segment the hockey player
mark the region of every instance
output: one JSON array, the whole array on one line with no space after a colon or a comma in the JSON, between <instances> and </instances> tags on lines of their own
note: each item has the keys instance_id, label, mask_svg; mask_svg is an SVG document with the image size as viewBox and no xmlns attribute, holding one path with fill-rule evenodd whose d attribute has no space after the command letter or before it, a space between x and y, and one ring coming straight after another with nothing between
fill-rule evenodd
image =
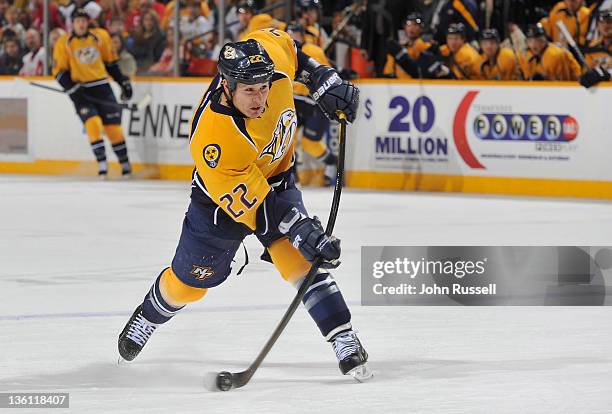
<instances>
[{"instance_id":1,"label":"hockey player","mask_svg":"<svg viewBox=\"0 0 612 414\"><path fill-rule=\"evenodd\" d=\"M296 12L299 23L303 25L305 29L305 33L306 41L323 48L327 44L329 37L323 28L319 23L321 11L321 4L319 0L297 0L297 7Z\"/></svg>"},{"instance_id":2,"label":"hockey player","mask_svg":"<svg viewBox=\"0 0 612 414\"><path fill-rule=\"evenodd\" d=\"M308 97L309 93L308 88L300 82L294 83L294 92L295 104L298 120L298 127L303 126L302 138L301 145L303 150L311 156L317 159L325 165L324 176L326 186L331 186L335 184L337 157L331 151L323 140L325 134L329 129L330 123L325 115L314 102ZM305 29L300 23L288 25L286 31L297 43L303 52L314 59L320 64L328 66L330 65L324 52L319 46L305 41Z\"/></svg>"},{"instance_id":3,"label":"hockey player","mask_svg":"<svg viewBox=\"0 0 612 414\"><path fill-rule=\"evenodd\" d=\"M544 28L539 24L528 27L526 33L528 50L521 62L525 79L534 80L569 81L577 81L580 74L580 66L570 52L553 44L548 42Z\"/></svg>"},{"instance_id":4,"label":"hockey player","mask_svg":"<svg viewBox=\"0 0 612 414\"><path fill-rule=\"evenodd\" d=\"M112 104L117 102L109 83L109 74L121 87L121 99L126 100L132 98L132 87L129 79L120 72L118 65L118 56L113 52L110 34L102 28L89 29L89 15L82 9L76 9L72 15L72 32L62 35L56 43L53 53L53 74L73 102L77 113L83 123L94 154L98 162L98 172L101 179L107 176L107 158L102 133L105 132L121 165L123 176L129 176L131 169L121 123L121 108ZM98 103L105 100L111 104ZM96 99L94 103L90 98Z\"/></svg>"},{"instance_id":5,"label":"hockey player","mask_svg":"<svg viewBox=\"0 0 612 414\"><path fill-rule=\"evenodd\" d=\"M540 23L544 29L547 35L552 41L562 45L566 43L557 25L557 22L563 22L567 29L578 45L585 45L589 22L590 10L584 6L584 0L564 0L557 3L550 11L547 17L540 20Z\"/></svg>"},{"instance_id":6,"label":"hockey player","mask_svg":"<svg viewBox=\"0 0 612 414\"><path fill-rule=\"evenodd\" d=\"M519 70L515 55L511 49L500 47L500 40L499 35L496 29L486 29L481 32L480 44L482 51L482 60L480 66L480 78L486 80L519 80Z\"/></svg>"},{"instance_id":7,"label":"hockey player","mask_svg":"<svg viewBox=\"0 0 612 414\"><path fill-rule=\"evenodd\" d=\"M591 87L602 81L610 81L612 73L612 10L607 10L600 13L598 19L597 28L599 36L597 40L593 41L585 51L585 59L590 68L580 78L580 83L587 88Z\"/></svg>"},{"instance_id":8,"label":"hockey player","mask_svg":"<svg viewBox=\"0 0 612 414\"><path fill-rule=\"evenodd\" d=\"M479 72L479 67L480 57L478 53L470 44L466 42L466 31L465 26L461 23L456 23L449 26L447 32L447 44L440 47L440 51L443 56L447 57L448 61L448 66L456 79L463 80L472 80L480 78Z\"/></svg>"},{"instance_id":9,"label":"hockey player","mask_svg":"<svg viewBox=\"0 0 612 414\"><path fill-rule=\"evenodd\" d=\"M406 53L410 59L417 61L423 52L432 47L432 42L425 41L422 37L424 29L424 22L420 14L416 13L412 13L407 16L404 27L404 31L407 38L407 42L399 47L401 48L390 46L395 51L400 51L397 53L387 55L387 61L383 70L384 75L392 75L397 78L404 79L410 79L414 77L410 73L404 70L401 65L395 61L395 56Z\"/></svg>"},{"instance_id":10,"label":"hockey player","mask_svg":"<svg viewBox=\"0 0 612 414\"><path fill-rule=\"evenodd\" d=\"M187 304L201 299L209 289L222 284L230 274L232 260L244 237L253 232L267 250L267 260L272 262L285 280L299 287L314 261L324 260L313 283L306 293L303 303L325 338L332 344L342 373L363 377L369 377L366 364L368 356L352 328L350 313L339 289L328 269L337 267L340 254L340 239L326 235L319 220L308 216L292 172L297 124L293 96L293 80L296 75L306 84L313 98L329 118L338 119L337 111L344 111L349 122L354 121L358 103L358 90L351 83L341 80L336 71L315 61L297 48L287 33L270 28L251 33L246 41L225 44L220 53L218 63L219 73L199 103L191 122L190 150L195 163L191 199L172 265L162 271L121 332L118 343L119 353L126 360L134 360L155 330L174 316Z\"/></svg>"}]
</instances>

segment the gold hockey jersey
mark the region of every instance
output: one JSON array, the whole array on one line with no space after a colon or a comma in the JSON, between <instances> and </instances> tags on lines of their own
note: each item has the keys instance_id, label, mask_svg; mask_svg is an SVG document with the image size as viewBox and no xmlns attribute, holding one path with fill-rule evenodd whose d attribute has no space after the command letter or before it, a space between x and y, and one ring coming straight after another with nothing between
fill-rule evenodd
<instances>
[{"instance_id":1,"label":"gold hockey jersey","mask_svg":"<svg viewBox=\"0 0 612 414\"><path fill-rule=\"evenodd\" d=\"M104 64L119 60L116 54L113 50L110 35L105 29L90 29L85 36L78 37L70 33L65 34L58 39L53 51L53 76L57 76L61 71L69 71L73 81L79 83L88 83L105 79L109 76Z\"/></svg>"},{"instance_id":2,"label":"gold hockey jersey","mask_svg":"<svg viewBox=\"0 0 612 414\"><path fill-rule=\"evenodd\" d=\"M191 123L190 152L195 162L194 182L199 189L232 218L254 230L256 226L256 211L272 188L267 180L288 170L292 165L295 146L295 132L297 128L297 120L293 97L293 81L297 68L297 53L294 42L287 33L274 29L264 29L249 34L247 38L257 40L267 52L276 66L264 113L258 118L244 118L235 109L222 105L219 101L220 90L213 85L201 100ZM214 82L219 84L218 77Z\"/></svg>"}]
</instances>

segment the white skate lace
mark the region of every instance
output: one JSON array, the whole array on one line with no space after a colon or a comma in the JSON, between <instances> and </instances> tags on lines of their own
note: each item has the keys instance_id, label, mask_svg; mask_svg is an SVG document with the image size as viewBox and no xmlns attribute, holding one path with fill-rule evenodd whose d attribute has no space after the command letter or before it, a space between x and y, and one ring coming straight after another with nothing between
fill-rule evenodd
<instances>
[{"instance_id":1,"label":"white skate lace","mask_svg":"<svg viewBox=\"0 0 612 414\"><path fill-rule=\"evenodd\" d=\"M146 343L156 328L156 326L152 325L139 313L136 317L131 323L129 328L126 337L131 340L142 346Z\"/></svg>"},{"instance_id":2,"label":"white skate lace","mask_svg":"<svg viewBox=\"0 0 612 414\"><path fill-rule=\"evenodd\" d=\"M353 354L357 353L359 347L359 343L357 337L353 331L348 331L343 333L338 334L334 339L332 346L336 354L339 362Z\"/></svg>"}]
</instances>

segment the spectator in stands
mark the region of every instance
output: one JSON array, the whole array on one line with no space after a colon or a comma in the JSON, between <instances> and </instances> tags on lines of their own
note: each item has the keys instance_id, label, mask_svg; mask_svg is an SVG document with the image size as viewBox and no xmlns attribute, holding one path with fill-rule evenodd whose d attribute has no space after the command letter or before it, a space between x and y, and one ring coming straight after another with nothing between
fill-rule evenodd
<instances>
[{"instance_id":1,"label":"spectator in stands","mask_svg":"<svg viewBox=\"0 0 612 414\"><path fill-rule=\"evenodd\" d=\"M137 68L136 60L134 58L124 47L124 41L122 35L115 33L111 35L112 44L113 48L119 59L118 63L120 71L126 76L131 78L136 74Z\"/></svg>"},{"instance_id":2,"label":"spectator in stands","mask_svg":"<svg viewBox=\"0 0 612 414\"><path fill-rule=\"evenodd\" d=\"M447 65L456 79L463 80L472 80L480 78L480 56L476 50L466 41L466 29L464 23L454 23L448 26L446 40L446 45L443 45L440 49L441 54L447 59Z\"/></svg>"},{"instance_id":3,"label":"spectator in stands","mask_svg":"<svg viewBox=\"0 0 612 414\"><path fill-rule=\"evenodd\" d=\"M236 41L239 37L240 27L238 15L238 9L235 4L235 0L225 0L225 24L228 41ZM219 4L221 0L214 0L215 7L211 14L211 17L215 28L217 28L218 22L219 17L218 16Z\"/></svg>"},{"instance_id":4,"label":"spectator in stands","mask_svg":"<svg viewBox=\"0 0 612 414\"><path fill-rule=\"evenodd\" d=\"M72 14L77 7L76 3L72 0L66 0L68 1L61 2L58 7L58 11L63 21L63 26L67 32L72 31Z\"/></svg>"},{"instance_id":5,"label":"spectator in stands","mask_svg":"<svg viewBox=\"0 0 612 414\"><path fill-rule=\"evenodd\" d=\"M511 49L500 46L500 40L499 35L496 29L486 29L481 32L480 41L480 45L482 52L482 59L480 65L480 75L481 79L490 80L517 80L521 78L520 69L518 62L518 58Z\"/></svg>"},{"instance_id":6,"label":"spectator in stands","mask_svg":"<svg viewBox=\"0 0 612 414\"><path fill-rule=\"evenodd\" d=\"M39 32L34 29L28 29L25 34L25 43L26 47L29 51L23 58L23 65L19 73L20 75L29 76L39 76L43 75L44 68L44 64L46 57L45 50L42 46L41 36Z\"/></svg>"},{"instance_id":7,"label":"spectator in stands","mask_svg":"<svg viewBox=\"0 0 612 414\"><path fill-rule=\"evenodd\" d=\"M139 24L141 19L144 14L151 10L155 11L159 22L162 20L166 8L164 5L153 0L139 0L139 7L136 7L129 11L126 17L125 22L125 27L128 32L132 32Z\"/></svg>"},{"instance_id":8,"label":"spectator in stands","mask_svg":"<svg viewBox=\"0 0 612 414\"><path fill-rule=\"evenodd\" d=\"M44 20L44 0L33 0L30 4L30 13L31 23L30 27L35 29L42 33L42 27ZM58 6L55 2L51 1L49 4L49 15L50 29L57 27L64 28L64 23L59 12Z\"/></svg>"},{"instance_id":9,"label":"spectator in stands","mask_svg":"<svg viewBox=\"0 0 612 414\"><path fill-rule=\"evenodd\" d=\"M477 22L478 8L476 0L442 0L438 2L433 14L431 22L431 27L434 32L434 39L441 44L445 41L445 36L449 29L450 25L460 23L464 25L465 34L465 38L469 41L476 39L476 35L479 29L479 25Z\"/></svg>"},{"instance_id":10,"label":"spectator in stands","mask_svg":"<svg viewBox=\"0 0 612 414\"><path fill-rule=\"evenodd\" d=\"M56 28L52 30L51 30L49 34L49 49L50 53L47 59L48 59L49 64L50 68L53 64L52 59L54 47L57 41L60 37L66 33L66 31L61 28Z\"/></svg>"},{"instance_id":11,"label":"spectator in stands","mask_svg":"<svg viewBox=\"0 0 612 414\"><path fill-rule=\"evenodd\" d=\"M12 37L4 40L4 51L2 55L0 55L0 75L18 75L23 63L22 58L21 45L17 37Z\"/></svg>"},{"instance_id":12,"label":"spectator in stands","mask_svg":"<svg viewBox=\"0 0 612 414\"><path fill-rule=\"evenodd\" d=\"M17 42L18 41L16 33L12 30L8 28L6 29L0 30L0 55L4 53L4 45L7 40L11 39L17 39Z\"/></svg>"},{"instance_id":13,"label":"spectator in stands","mask_svg":"<svg viewBox=\"0 0 612 414\"><path fill-rule=\"evenodd\" d=\"M175 5L174 0L171 0L166 4L163 17L161 21L161 26L164 30L167 29L174 20L174 13ZM211 13L210 9L207 1L200 1L201 15L208 18ZM189 12L187 8L188 2L193 0L189 0L185 1L179 1L180 11L180 16L186 16Z\"/></svg>"},{"instance_id":14,"label":"spectator in stands","mask_svg":"<svg viewBox=\"0 0 612 414\"><path fill-rule=\"evenodd\" d=\"M399 53L391 54L387 54L387 61L383 71L384 75L389 75L393 77L409 79L413 77L395 61L395 56L399 59L406 53L411 60L418 60L422 52L432 47L432 42L425 41L422 37L425 26L422 16L417 13L412 13L407 16L404 27L404 31L406 39L405 43L398 48L396 47L394 51L399 50Z\"/></svg>"},{"instance_id":15,"label":"spectator in stands","mask_svg":"<svg viewBox=\"0 0 612 414\"><path fill-rule=\"evenodd\" d=\"M9 0L0 0L0 28L2 28L6 25L6 21L5 14L7 10L10 6Z\"/></svg>"},{"instance_id":16,"label":"spectator in stands","mask_svg":"<svg viewBox=\"0 0 612 414\"><path fill-rule=\"evenodd\" d=\"M174 66L174 49L173 45L174 33L174 29L170 27L166 29L166 40L167 38L166 46L162 53L160 59L150 67L148 73L154 75L160 75L165 76L173 74ZM183 50L183 45L180 43L179 50Z\"/></svg>"},{"instance_id":17,"label":"spectator in stands","mask_svg":"<svg viewBox=\"0 0 612 414\"><path fill-rule=\"evenodd\" d=\"M127 17L130 11L129 8L129 0L112 0L109 10L106 15L106 25L109 29L113 21L121 21L123 25L123 33L130 33L126 25Z\"/></svg>"},{"instance_id":18,"label":"spectator in stands","mask_svg":"<svg viewBox=\"0 0 612 414\"><path fill-rule=\"evenodd\" d=\"M136 59L138 67L138 73L147 71L149 67L160 59L166 44L165 36L160 28L157 15L154 10L149 10L143 14L139 23L132 36L129 37L127 43L127 49Z\"/></svg>"},{"instance_id":19,"label":"spectator in stands","mask_svg":"<svg viewBox=\"0 0 612 414\"><path fill-rule=\"evenodd\" d=\"M180 23L180 34L186 41L193 40L197 43L204 43L204 38L200 36L213 30L213 25L211 21L202 15L201 10L200 1L191 1L188 7L188 14L184 16L181 16Z\"/></svg>"},{"instance_id":20,"label":"spectator in stands","mask_svg":"<svg viewBox=\"0 0 612 414\"><path fill-rule=\"evenodd\" d=\"M612 9L599 13L597 26L598 32L598 38L592 42L585 51L585 57L590 69L580 77L580 82L584 87L588 88L595 85L600 82L605 81L610 81L612 74Z\"/></svg>"},{"instance_id":21,"label":"spectator in stands","mask_svg":"<svg viewBox=\"0 0 612 414\"><path fill-rule=\"evenodd\" d=\"M533 80L572 81L577 81L580 74L580 66L569 51L549 42L544 29L540 23L529 27L526 33L528 50L521 62L523 72L526 79Z\"/></svg>"},{"instance_id":22,"label":"spectator in stands","mask_svg":"<svg viewBox=\"0 0 612 414\"><path fill-rule=\"evenodd\" d=\"M83 10L86 12L89 17L89 28L100 28L104 23L102 17L102 8L99 4L94 1L89 1L83 6Z\"/></svg>"},{"instance_id":23,"label":"spectator in stands","mask_svg":"<svg viewBox=\"0 0 612 414\"><path fill-rule=\"evenodd\" d=\"M125 24L123 20L119 18L113 18L107 23L107 28L110 34L119 34L123 39L128 33L126 30Z\"/></svg>"},{"instance_id":24,"label":"spectator in stands","mask_svg":"<svg viewBox=\"0 0 612 414\"><path fill-rule=\"evenodd\" d=\"M556 24L561 21L567 28L570 34L578 44L582 46L586 44L586 34L588 30L589 17L590 13L589 9L583 5L583 0L564 0L556 4L550 11L548 17L541 19L540 21L548 38L557 43L563 45L567 43L563 37L560 30Z\"/></svg>"},{"instance_id":25,"label":"spectator in stands","mask_svg":"<svg viewBox=\"0 0 612 414\"><path fill-rule=\"evenodd\" d=\"M14 6L10 6L6 11L5 15L6 23L3 29L9 29L13 31L16 35L20 43L20 46L23 47L25 38L25 29L23 25L19 21L18 9Z\"/></svg>"}]
</instances>

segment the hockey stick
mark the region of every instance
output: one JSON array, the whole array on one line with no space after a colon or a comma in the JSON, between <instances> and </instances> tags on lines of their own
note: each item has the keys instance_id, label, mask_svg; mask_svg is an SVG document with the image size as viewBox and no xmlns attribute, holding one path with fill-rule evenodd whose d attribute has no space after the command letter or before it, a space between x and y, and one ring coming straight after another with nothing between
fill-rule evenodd
<instances>
[{"instance_id":1,"label":"hockey stick","mask_svg":"<svg viewBox=\"0 0 612 414\"><path fill-rule=\"evenodd\" d=\"M84 98L89 101L93 103L107 106L112 107L117 107L123 109L132 109L135 105L138 110L142 110L149 106L152 100L151 94L147 93L141 100L134 104L126 103L122 103L103 100L92 97L85 95ZM40 88L58 93L67 94L64 90L38 83L15 77L18 82L24 82L32 86Z\"/></svg>"},{"instance_id":2,"label":"hockey stick","mask_svg":"<svg viewBox=\"0 0 612 414\"><path fill-rule=\"evenodd\" d=\"M557 21L556 25L560 30L562 35L565 39L577 58L579 62L582 67L588 69L588 65L584 56L580 50L574 39L569 32L565 24L561 21Z\"/></svg>"},{"instance_id":3,"label":"hockey stick","mask_svg":"<svg viewBox=\"0 0 612 414\"><path fill-rule=\"evenodd\" d=\"M236 373L232 373L225 371L216 374L215 383L217 389L223 391L228 391L233 388L238 388L242 387L248 383L259 367L282 333L300 304L308 289L312 283L322 262L322 259L317 259L310 269L304 281L301 285L296 295L271 336L256 358L246 370ZM344 166L346 139L346 131L347 123L345 114L339 111L338 115L340 119L340 142L336 181L331 209L328 220L325 233L330 236L333 230L337 216L344 177Z\"/></svg>"}]
</instances>

